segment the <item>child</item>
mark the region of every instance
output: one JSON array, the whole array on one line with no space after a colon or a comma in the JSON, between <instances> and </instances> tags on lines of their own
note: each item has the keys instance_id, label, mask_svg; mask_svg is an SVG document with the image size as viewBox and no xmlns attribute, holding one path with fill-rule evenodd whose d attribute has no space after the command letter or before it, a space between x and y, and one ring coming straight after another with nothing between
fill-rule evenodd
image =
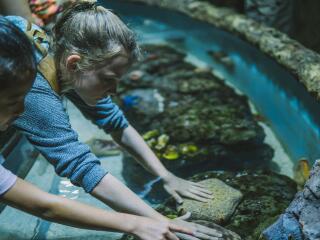
<instances>
[{"instance_id":1,"label":"child","mask_svg":"<svg viewBox=\"0 0 320 240\"><path fill-rule=\"evenodd\" d=\"M91 2L79 2L64 12L55 25L53 33L54 37L52 57L48 53L49 44L44 33L38 28L27 23L24 19L17 17L8 17L9 20L32 37L37 48L36 55L38 63L38 71L35 82L25 100L25 112L15 121L14 125L25 133L28 138L55 168L56 172L61 176L69 178L73 184L83 187L85 191L119 211L152 218L162 220L163 216L154 210L109 173L102 168L98 159L92 154L87 146L79 142L77 135L72 129L62 103L61 94L67 95L83 113L88 118L105 131L110 132L115 141L136 157L139 162L149 171L163 180L165 189L181 204L183 196L206 202L212 198L212 194L199 184L184 180L175 176L166 169L136 131L128 122L121 111L112 101L110 96L116 93L117 82L138 55L138 49L133 32L112 12ZM217 234L213 229L205 230L199 225L191 225L200 232L199 239L206 239ZM189 226L191 224L180 220L179 224Z\"/></svg>"},{"instance_id":2,"label":"child","mask_svg":"<svg viewBox=\"0 0 320 240\"><path fill-rule=\"evenodd\" d=\"M190 230L175 225L168 220L158 220L126 214L106 212L71 200L46 193L21 179L18 178L0 165L0 200L10 205L45 219L72 226L107 231L115 231L131 233L142 239L148 240L159 239L179 239L170 231L177 231L191 234ZM26 36L16 27L6 19L0 16L0 120L0 129L5 130L15 118L23 112L24 108L24 97L33 84L36 73L36 62L33 53L32 47Z\"/></svg>"}]
</instances>

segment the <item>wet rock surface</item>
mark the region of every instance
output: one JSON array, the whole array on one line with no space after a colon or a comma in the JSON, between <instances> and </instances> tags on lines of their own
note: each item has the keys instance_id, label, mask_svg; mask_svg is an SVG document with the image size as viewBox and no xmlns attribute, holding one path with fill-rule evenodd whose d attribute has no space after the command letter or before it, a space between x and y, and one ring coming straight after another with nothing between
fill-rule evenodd
<instances>
[{"instance_id":1,"label":"wet rock surface","mask_svg":"<svg viewBox=\"0 0 320 240\"><path fill-rule=\"evenodd\" d=\"M229 222L223 226L237 233L242 237L249 240L254 239L258 239L261 233L264 229L263 225L267 225L271 224L277 216L283 212L295 195L297 188L296 183L288 177L269 171L259 171L255 172L240 172L236 173L226 172L222 173L216 172L212 172L197 174L190 179L197 181L210 178L215 177L223 181L232 187L238 190L243 194L243 198Z\"/></svg>"},{"instance_id":2,"label":"wet rock surface","mask_svg":"<svg viewBox=\"0 0 320 240\"><path fill-rule=\"evenodd\" d=\"M320 161L318 160L314 165L309 179L306 183L303 190L297 194L291 204L275 223L266 230L265 230L263 234L265 239L277 239L281 240L290 239L300 240L305 239L309 240L320 239L320 170Z\"/></svg>"},{"instance_id":3,"label":"wet rock surface","mask_svg":"<svg viewBox=\"0 0 320 240\"><path fill-rule=\"evenodd\" d=\"M227 222L234 212L239 203L243 197L241 192L229 186L220 180L218 179L210 179L198 182L202 184L209 190L214 193L214 198L207 203L203 203L193 200L185 199L183 204L177 208L179 212L191 212L192 219L197 220L203 220L220 224Z\"/></svg>"},{"instance_id":4,"label":"wet rock surface","mask_svg":"<svg viewBox=\"0 0 320 240\"><path fill-rule=\"evenodd\" d=\"M320 59L320 55L308 49L298 42L290 38L286 34L265 25L257 22L241 14L236 13L235 11L229 8L217 7L211 3L203 1L193 0L183 0L179 1L163 0L128 0L134 2L142 2L148 4L162 7L181 12L195 19L209 23L217 27L228 31L239 36L250 43L259 47L261 51L267 54L289 70L293 74L297 77L300 82L305 86L310 93L315 95L318 98L320 98L320 69L319 65Z\"/></svg>"},{"instance_id":5,"label":"wet rock surface","mask_svg":"<svg viewBox=\"0 0 320 240\"><path fill-rule=\"evenodd\" d=\"M201 206L195 202L186 200L185 206L193 212L192 221L203 221L209 224L221 224L225 228L240 235L244 240L258 239L262 231L272 224L282 212L286 209L293 198L297 188L296 183L287 177L269 171L261 170L269 168L273 155L273 149L264 143L265 133L258 123L256 117L252 114L246 97L237 93L209 69L201 69L184 60L186 55L167 45L144 45L143 50L146 54L141 62L135 64L123 79L119 90L120 96L119 103L125 111L128 119L143 134L143 138L156 154L166 167L180 177L191 177L193 181L198 181L218 179L235 189L237 197L231 199L231 204L216 206ZM125 155L123 175L130 187L142 186L153 177L148 173L130 157ZM182 208L177 209L173 200L168 200L158 208L160 212L172 218L183 215L186 211ZM152 186L152 190L141 195L149 194L149 199L159 197L155 193L160 189ZM203 172L217 169L222 172ZM221 191L215 189L218 199ZM242 172L243 168L250 172ZM218 183L213 187L219 187ZM233 194L227 194L229 198ZM237 239L235 236L229 239Z\"/></svg>"},{"instance_id":6,"label":"wet rock surface","mask_svg":"<svg viewBox=\"0 0 320 240\"><path fill-rule=\"evenodd\" d=\"M230 186L240 191L244 195L231 218L221 226L241 236L242 239L249 240L255 240L259 238L263 230L270 226L287 207L295 196L297 186L295 182L289 178L285 176L269 171L241 172L227 172L211 171L194 175L190 179L194 181L201 181L209 179L219 179ZM183 215L185 211L179 211L174 200L172 199L168 199L157 208L158 211L170 218L174 218ZM202 222L208 224L213 224L216 222L203 220L201 219ZM133 239L126 236L122 239ZM190 221L195 221L192 215ZM269 238L272 239L279 239L277 238Z\"/></svg>"},{"instance_id":7,"label":"wet rock surface","mask_svg":"<svg viewBox=\"0 0 320 240\"><path fill-rule=\"evenodd\" d=\"M235 169L252 168L262 168L268 166L273 156L273 151L268 145L264 144L265 133L252 114L246 97L238 94L231 88L225 84L223 80L214 75L210 69L201 69L184 60L186 55L167 45L144 45L143 50L146 54L142 61L135 64L129 72L122 80L119 91L120 95L119 103L125 111L128 119L142 134L152 131L157 133L144 139L167 167L172 170L178 169L182 167L190 167L205 162L213 166L226 167L231 166ZM162 137L167 139L164 143L158 144Z\"/></svg>"}]
</instances>

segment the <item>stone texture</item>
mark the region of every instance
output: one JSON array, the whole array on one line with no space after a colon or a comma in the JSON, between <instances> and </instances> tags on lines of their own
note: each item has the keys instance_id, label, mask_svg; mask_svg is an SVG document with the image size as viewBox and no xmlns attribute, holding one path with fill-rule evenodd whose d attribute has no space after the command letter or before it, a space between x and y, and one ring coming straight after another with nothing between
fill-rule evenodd
<instances>
[{"instance_id":1,"label":"stone texture","mask_svg":"<svg viewBox=\"0 0 320 240\"><path fill-rule=\"evenodd\" d=\"M234 212L240 201L242 197L242 193L239 191L229 186L220 180L218 179L210 179L199 182L200 183L207 187L207 189L214 193L214 198L207 203L203 203L193 200L185 199L183 204L177 208L180 211L187 212L191 212L191 218L195 220L204 220L213 222L218 224L227 222L230 218Z\"/></svg>"},{"instance_id":2,"label":"stone texture","mask_svg":"<svg viewBox=\"0 0 320 240\"><path fill-rule=\"evenodd\" d=\"M279 31L257 22L241 14L237 13L232 9L221 7L217 7L210 3L196 0L182 0L178 1L164 0L128 0L134 2L141 2L181 12L191 17L211 24L217 27L235 34L254 45L260 48L260 50L268 55L277 61L295 75L297 76L298 80L302 82L308 91L313 94L318 98L320 97L320 71L319 66L320 60L320 56L314 52L308 49L296 41L290 38L285 34Z\"/></svg>"},{"instance_id":3,"label":"stone texture","mask_svg":"<svg viewBox=\"0 0 320 240\"><path fill-rule=\"evenodd\" d=\"M211 69L201 69L185 60L186 55L167 45L154 44L141 46L145 54L143 59L134 65L122 79L119 89L120 96L119 103L124 110L129 121L142 133L154 130L158 131L158 135L146 139L149 145L167 167L171 170L198 165L203 162L207 162L218 167L222 165L227 168L231 166L236 169L240 168L263 167L269 164L273 156L273 151L270 146L264 144L265 133L250 110L247 98L236 93L234 89L226 85L223 80L214 74ZM163 147L158 148L158 139L161 135L166 135L168 140ZM179 150L191 145L195 150L190 155ZM255 165L255 161L260 163Z\"/></svg>"},{"instance_id":4,"label":"stone texture","mask_svg":"<svg viewBox=\"0 0 320 240\"><path fill-rule=\"evenodd\" d=\"M270 240L276 237L280 240L285 240L290 238L290 236L297 240L303 239L307 240L311 240L320 239L320 170L320 161L318 160L314 165L311 175L309 179L305 185L303 190L296 195L295 198L290 205L286 210L274 224L264 231L264 238Z\"/></svg>"},{"instance_id":5,"label":"stone texture","mask_svg":"<svg viewBox=\"0 0 320 240\"><path fill-rule=\"evenodd\" d=\"M236 233L246 240L254 240L258 239L264 229L271 225L278 217L289 205L297 191L297 185L293 180L285 176L269 171L232 172L212 171L199 173L190 178L192 180L197 182L209 179L216 178L226 183L230 186L240 191L243 195L243 197L235 212L227 222L222 224L222 226ZM168 199L156 209L161 213L169 217L175 217L183 215L184 212L179 212L176 208L176 202L172 199Z\"/></svg>"}]
</instances>

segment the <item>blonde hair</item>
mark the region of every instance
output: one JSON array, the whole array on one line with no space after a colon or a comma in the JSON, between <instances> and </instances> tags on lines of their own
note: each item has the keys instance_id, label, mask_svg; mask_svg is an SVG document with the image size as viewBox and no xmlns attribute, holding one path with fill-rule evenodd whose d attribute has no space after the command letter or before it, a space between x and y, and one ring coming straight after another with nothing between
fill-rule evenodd
<instances>
[{"instance_id":1,"label":"blonde hair","mask_svg":"<svg viewBox=\"0 0 320 240\"><path fill-rule=\"evenodd\" d=\"M101 66L109 60L118 55L124 50L131 61L137 59L139 54L139 49L136 42L135 34L111 11L101 6L97 6L95 2L91 1L82 1L72 5L70 8L66 9L58 20L53 29L53 49L57 63L66 60L67 56L71 54L77 54L81 56L81 60L76 65L77 71L82 71L91 70L97 67ZM62 91L68 89L72 83L65 80L61 82Z\"/></svg>"}]
</instances>

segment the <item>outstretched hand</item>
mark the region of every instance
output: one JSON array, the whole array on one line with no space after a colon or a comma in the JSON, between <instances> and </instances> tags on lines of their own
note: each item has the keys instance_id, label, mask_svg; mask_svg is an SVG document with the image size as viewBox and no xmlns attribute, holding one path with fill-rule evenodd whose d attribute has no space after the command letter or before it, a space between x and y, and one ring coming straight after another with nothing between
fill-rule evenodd
<instances>
[{"instance_id":1,"label":"outstretched hand","mask_svg":"<svg viewBox=\"0 0 320 240\"><path fill-rule=\"evenodd\" d=\"M192 235L184 233L175 232L175 235L181 240L224 240L223 235L219 230L212 228L207 227L202 225L190 222L184 221L191 217L191 213L188 212L187 214L181 217L171 220L173 223L184 228L192 230Z\"/></svg>"},{"instance_id":2,"label":"outstretched hand","mask_svg":"<svg viewBox=\"0 0 320 240\"><path fill-rule=\"evenodd\" d=\"M181 178L177 177L172 174L171 174L167 176L169 177L163 178L164 185L164 189L176 200L178 204L182 204L183 202L182 196L183 197L184 197L202 202L207 202L212 199L213 199L213 193L206 189L206 187L201 184L185 180Z\"/></svg>"}]
</instances>

